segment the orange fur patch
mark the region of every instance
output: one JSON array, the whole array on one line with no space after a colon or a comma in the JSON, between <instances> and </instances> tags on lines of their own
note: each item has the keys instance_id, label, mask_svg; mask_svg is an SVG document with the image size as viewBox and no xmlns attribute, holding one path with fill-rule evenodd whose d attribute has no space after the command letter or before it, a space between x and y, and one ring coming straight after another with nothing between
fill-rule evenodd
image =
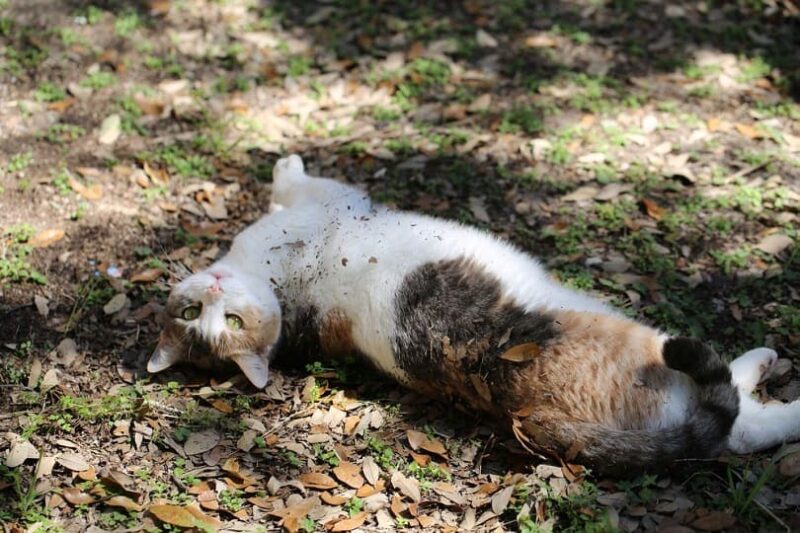
<instances>
[{"instance_id":1,"label":"orange fur patch","mask_svg":"<svg viewBox=\"0 0 800 533\"><path fill-rule=\"evenodd\" d=\"M350 320L341 310L333 309L326 314L321 320L319 328L320 347L325 355L336 357L350 354L355 351L355 346L352 334L352 324Z\"/></svg>"}]
</instances>

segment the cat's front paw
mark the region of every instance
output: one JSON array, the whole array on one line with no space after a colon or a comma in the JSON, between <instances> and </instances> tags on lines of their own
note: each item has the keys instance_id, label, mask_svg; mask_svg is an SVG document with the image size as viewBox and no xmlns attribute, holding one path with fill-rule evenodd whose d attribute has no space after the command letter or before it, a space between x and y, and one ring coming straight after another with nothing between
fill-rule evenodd
<instances>
[{"instance_id":1,"label":"cat's front paw","mask_svg":"<svg viewBox=\"0 0 800 533\"><path fill-rule=\"evenodd\" d=\"M777 360L778 356L776 351L765 347L761 347L749 351L737 358L729 365L732 375L733 382L747 393L752 392L758 384L768 376L770 370Z\"/></svg>"},{"instance_id":2,"label":"cat's front paw","mask_svg":"<svg viewBox=\"0 0 800 533\"><path fill-rule=\"evenodd\" d=\"M273 169L273 181L275 182L286 179L291 179L295 177L301 177L305 176L303 161L301 157L295 154L288 155L290 156L279 159L276 163Z\"/></svg>"}]
</instances>

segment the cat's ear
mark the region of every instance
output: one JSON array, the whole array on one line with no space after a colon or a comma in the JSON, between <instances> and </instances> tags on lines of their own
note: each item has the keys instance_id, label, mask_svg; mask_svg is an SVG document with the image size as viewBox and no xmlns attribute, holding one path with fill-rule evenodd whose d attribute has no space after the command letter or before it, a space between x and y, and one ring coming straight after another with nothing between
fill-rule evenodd
<instances>
[{"instance_id":1,"label":"cat's ear","mask_svg":"<svg viewBox=\"0 0 800 533\"><path fill-rule=\"evenodd\" d=\"M147 372L154 373L160 372L170 367L180 361L181 357L179 351L169 342L162 336L157 347L156 348L150 358L147 365Z\"/></svg>"},{"instance_id":2,"label":"cat's ear","mask_svg":"<svg viewBox=\"0 0 800 533\"><path fill-rule=\"evenodd\" d=\"M268 381L269 375L269 360L266 354L247 353L237 356L234 360L239 367L249 380L256 388L261 389L265 387Z\"/></svg>"}]
</instances>

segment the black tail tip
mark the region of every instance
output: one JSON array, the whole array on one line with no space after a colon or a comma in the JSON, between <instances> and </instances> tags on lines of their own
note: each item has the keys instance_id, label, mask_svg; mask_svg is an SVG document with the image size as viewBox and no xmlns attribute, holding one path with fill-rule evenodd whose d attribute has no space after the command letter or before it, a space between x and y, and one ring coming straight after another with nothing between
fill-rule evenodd
<instances>
[{"instance_id":1,"label":"black tail tip","mask_svg":"<svg viewBox=\"0 0 800 533\"><path fill-rule=\"evenodd\" d=\"M662 350L665 363L669 368L688 374L700 385L708 384L714 382L721 382L730 381L730 372L727 366L720 358L716 352L700 340L683 337L674 337L666 341Z\"/></svg>"}]
</instances>

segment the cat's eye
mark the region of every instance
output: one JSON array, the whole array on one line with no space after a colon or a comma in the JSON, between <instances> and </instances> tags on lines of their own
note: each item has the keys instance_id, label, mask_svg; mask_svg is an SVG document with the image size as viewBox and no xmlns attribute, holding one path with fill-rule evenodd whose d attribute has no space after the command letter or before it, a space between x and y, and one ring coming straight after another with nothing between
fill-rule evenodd
<instances>
[{"instance_id":1,"label":"cat's eye","mask_svg":"<svg viewBox=\"0 0 800 533\"><path fill-rule=\"evenodd\" d=\"M238 316L234 314L226 314L226 323L228 327L234 330L238 330L243 327L243 323L242 319Z\"/></svg>"},{"instance_id":2,"label":"cat's eye","mask_svg":"<svg viewBox=\"0 0 800 533\"><path fill-rule=\"evenodd\" d=\"M193 320L199 317L201 309L200 306L188 306L183 310L181 315L184 320Z\"/></svg>"}]
</instances>

